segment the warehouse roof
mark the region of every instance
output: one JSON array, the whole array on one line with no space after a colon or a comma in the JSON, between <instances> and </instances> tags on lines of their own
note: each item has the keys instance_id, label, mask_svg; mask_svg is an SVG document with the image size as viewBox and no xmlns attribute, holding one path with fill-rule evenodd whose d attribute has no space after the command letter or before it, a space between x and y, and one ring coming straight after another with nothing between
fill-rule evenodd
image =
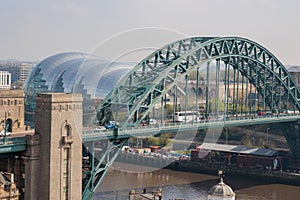
<instances>
[{"instance_id":1,"label":"warehouse roof","mask_svg":"<svg viewBox=\"0 0 300 200\"><path fill-rule=\"evenodd\" d=\"M228 145L222 144L208 143L204 143L198 148L206 150L210 150L226 152L236 153L253 155L266 156L273 157L278 151L273 149L257 148L253 148L242 145Z\"/></svg>"}]
</instances>

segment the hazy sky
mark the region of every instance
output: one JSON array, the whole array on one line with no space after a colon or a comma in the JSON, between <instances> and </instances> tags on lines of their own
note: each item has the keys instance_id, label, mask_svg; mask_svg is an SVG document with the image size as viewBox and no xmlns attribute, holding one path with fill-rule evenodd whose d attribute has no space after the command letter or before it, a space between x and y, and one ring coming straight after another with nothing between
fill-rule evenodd
<instances>
[{"instance_id":1,"label":"hazy sky","mask_svg":"<svg viewBox=\"0 0 300 200\"><path fill-rule=\"evenodd\" d=\"M60 52L71 51L90 52L102 57L110 59L116 59L124 54L132 54L127 60L137 61L147 55L154 49L171 42L176 39L192 36L239 36L251 39L263 45L273 53L285 64L300 64L300 0L294 0L105 0L83 1L75 0L64 1L60 0L0 0L0 6L0 46L0 59L13 58L27 60L40 60L46 57Z\"/></svg>"}]
</instances>

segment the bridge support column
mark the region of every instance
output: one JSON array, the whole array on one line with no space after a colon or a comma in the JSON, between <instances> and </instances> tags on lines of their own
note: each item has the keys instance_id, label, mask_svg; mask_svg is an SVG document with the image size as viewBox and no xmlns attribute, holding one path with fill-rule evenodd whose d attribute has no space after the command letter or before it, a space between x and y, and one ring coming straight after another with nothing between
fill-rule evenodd
<instances>
[{"instance_id":1,"label":"bridge support column","mask_svg":"<svg viewBox=\"0 0 300 200\"><path fill-rule=\"evenodd\" d=\"M282 123L281 129L283 134L285 135L287 141L290 148L291 152L294 157L299 157L300 159L300 121L292 123Z\"/></svg>"},{"instance_id":2,"label":"bridge support column","mask_svg":"<svg viewBox=\"0 0 300 200\"><path fill-rule=\"evenodd\" d=\"M82 194L82 142L81 138L82 132L82 97L77 94L48 93L48 94L37 94L36 104L37 106L35 117L35 134L40 135L40 153L39 166L37 170L39 174L38 180L33 179L31 184L34 192L35 191L39 192L32 199L57 199L64 200L68 199L77 200L81 200Z\"/></svg>"},{"instance_id":3,"label":"bridge support column","mask_svg":"<svg viewBox=\"0 0 300 200\"><path fill-rule=\"evenodd\" d=\"M210 91L210 62L207 62L207 70L206 85L206 105L205 118L207 122L209 115L209 101L210 97L209 99Z\"/></svg>"},{"instance_id":4,"label":"bridge support column","mask_svg":"<svg viewBox=\"0 0 300 200\"><path fill-rule=\"evenodd\" d=\"M38 199L39 199L38 195L40 191L39 192L40 176L40 170L43 170L39 168L40 150L40 137L38 134L31 136L26 136L27 143L27 147L25 152L23 153L22 158L25 167L24 171L25 177L23 177L25 182L24 187L25 188L24 195L25 200ZM21 193L24 191L20 191Z\"/></svg>"}]
</instances>

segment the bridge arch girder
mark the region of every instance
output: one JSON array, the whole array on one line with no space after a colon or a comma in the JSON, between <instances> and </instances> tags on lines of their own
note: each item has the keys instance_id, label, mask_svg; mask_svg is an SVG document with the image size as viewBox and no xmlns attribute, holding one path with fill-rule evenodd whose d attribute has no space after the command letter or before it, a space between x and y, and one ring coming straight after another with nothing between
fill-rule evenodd
<instances>
[{"instance_id":1,"label":"bridge arch girder","mask_svg":"<svg viewBox=\"0 0 300 200\"><path fill-rule=\"evenodd\" d=\"M285 68L275 56L262 46L254 42L247 39L236 37L212 38L203 38L190 38L178 41L168 45L154 52L149 56L140 62L109 94L98 109L99 111L104 113L114 106L120 107L125 106L128 108L128 114L121 127L126 127L134 116L134 124L137 125L148 114L155 104L161 100L180 80L189 74L190 71L198 67L203 63L215 60L220 60L232 66L241 72L254 86L261 95L264 91L263 97L269 103L273 97L278 105L282 89L287 96L288 96L298 110L300 110L300 93L297 86ZM272 87L267 87L265 91L264 89L267 80L272 83ZM241 68L244 64L248 65L248 69ZM268 95L264 94L267 90Z\"/></svg>"},{"instance_id":2,"label":"bridge arch girder","mask_svg":"<svg viewBox=\"0 0 300 200\"><path fill-rule=\"evenodd\" d=\"M249 80L252 85L256 88L258 93L263 97L265 98L265 102L268 104L269 108L273 109L276 105L272 105L272 99L274 100L277 107L280 102L279 99L283 99L287 95L286 91L281 92L282 87L283 88L280 77L275 73L273 73L271 69L266 65L257 61L258 60L250 59L249 57L237 55L234 55L230 56L220 57L217 59L223 59L224 63L228 62L233 68L238 70L241 74ZM276 84L274 85L269 82L265 81L271 78L274 80ZM255 75L253 77L251 70L254 71ZM279 94L276 96L272 95L277 92ZM242 63L242 66L240 66L240 63ZM263 70L265 70L261 73L259 73ZM270 85L265 85L265 84L269 84ZM231 61L231 59L233 60L235 61Z\"/></svg>"}]
</instances>

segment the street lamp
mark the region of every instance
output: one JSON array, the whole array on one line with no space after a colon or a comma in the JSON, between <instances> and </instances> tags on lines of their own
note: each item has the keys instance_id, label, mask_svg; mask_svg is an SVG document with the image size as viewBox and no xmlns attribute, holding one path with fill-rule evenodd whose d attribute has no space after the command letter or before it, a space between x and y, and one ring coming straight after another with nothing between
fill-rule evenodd
<instances>
[{"instance_id":1,"label":"street lamp","mask_svg":"<svg viewBox=\"0 0 300 200\"><path fill-rule=\"evenodd\" d=\"M269 145L269 136L268 135L270 128L267 128L267 145Z\"/></svg>"}]
</instances>

